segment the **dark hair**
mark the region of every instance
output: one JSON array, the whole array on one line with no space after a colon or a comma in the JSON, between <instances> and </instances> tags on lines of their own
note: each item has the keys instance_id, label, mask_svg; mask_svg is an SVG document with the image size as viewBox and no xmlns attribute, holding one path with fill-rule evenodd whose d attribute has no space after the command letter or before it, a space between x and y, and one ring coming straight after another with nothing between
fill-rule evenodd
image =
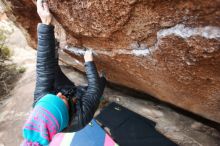
<instances>
[{"instance_id":1,"label":"dark hair","mask_svg":"<svg viewBox=\"0 0 220 146\"><path fill-rule=\"evenodd\" d=\"M64 86L60 88L57 88L55 92L56 92L56 94L60 92L65 96L66 96L68 100L72 99L74 96L76 92L76 87L74 86Z\"/></svg>"}]
</instances>

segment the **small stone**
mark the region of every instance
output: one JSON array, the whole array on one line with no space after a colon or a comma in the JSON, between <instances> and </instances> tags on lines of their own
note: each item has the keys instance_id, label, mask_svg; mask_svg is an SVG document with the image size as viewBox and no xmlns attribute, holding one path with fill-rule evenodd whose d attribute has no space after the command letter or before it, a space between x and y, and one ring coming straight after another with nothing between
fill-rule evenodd
<instances>
[{"instance_id":1,"label":"small stone","mask_svg":"<svg viewBox=\"0 0 220 146\"><path fill-rule=\"evenodd\" d=\"M194 122L191 126L191 128L196 129L200 129L202 126L202 124L197 122Z\"/></svg>"},{"instance_id":2,"label":"small stone","mask_svg":"<svg viewBox=\"0 0 220 146\"><path fill-rule=\"evenodd\" d=\"M116 101L119 102L120 102L120 98L116 98Z\"/></svg>"}]
</instances>

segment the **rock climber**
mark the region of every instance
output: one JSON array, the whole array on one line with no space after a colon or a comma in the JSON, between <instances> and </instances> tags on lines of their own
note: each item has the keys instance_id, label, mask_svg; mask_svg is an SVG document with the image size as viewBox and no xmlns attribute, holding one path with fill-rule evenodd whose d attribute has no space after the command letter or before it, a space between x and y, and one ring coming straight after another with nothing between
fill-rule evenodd
<instances>
[{"instance_id":1,"label":"rock climber","mask_svg":"<svg viewBox=\"0 0 220 146\"><path fill-rule=\"evenodd\" d=\"M58 64L58 54L55 43L54 27L51 23L53 18L49 10L48 3L44 0L37 0L37 11L41 19L42 23L38 24L37 33L38 31L38 42L37 55L36 76L37 74L34 96L33 110L31 114L25 123L23 130L23 134L24 140L22 144L26 146L44 145L48 145L52 139L54 135L60 132L74 132L79 130L86 126L92 119L99 105L101 96L102 96L106 81L104 76L99 77L93 58L92 51L90 50L86 51L84 56L85 64L85 70L88 82L88 86L77 86L66 77L62 71Z\"/></svg>"}]
</instances>

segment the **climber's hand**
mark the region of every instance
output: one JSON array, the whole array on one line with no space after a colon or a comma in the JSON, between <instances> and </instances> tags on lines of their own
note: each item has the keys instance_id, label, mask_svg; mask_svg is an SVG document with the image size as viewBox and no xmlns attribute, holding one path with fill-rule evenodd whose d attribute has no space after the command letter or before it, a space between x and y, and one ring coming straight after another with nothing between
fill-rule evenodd
<instances>
[{"instance_id":1,"label":"climber's hand","mask_svg":"<svg viewBox=\"0 0 220 146\"><path fill-rule=\"evenodd\" d=\"M85 62L93 61L93 59L92 50L86 50L84 57Z\"/></svg>"},{"instance_id":2,"label":"climber's hand","mask_svg":"<svg viewBox=\"0 0 220 146\"><path fill-rule=\"evenodd\" d=\"M46 0L37 0L37 11L41 19L42 23L48 25L50 24L52 20L52 16L49 10L48 4Z\"/></svg>"}]
</instances>

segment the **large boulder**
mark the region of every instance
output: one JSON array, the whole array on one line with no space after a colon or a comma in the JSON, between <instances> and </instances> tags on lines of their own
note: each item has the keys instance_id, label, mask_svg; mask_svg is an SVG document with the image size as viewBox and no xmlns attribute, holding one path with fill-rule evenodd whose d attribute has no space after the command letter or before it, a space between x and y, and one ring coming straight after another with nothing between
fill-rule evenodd
<instances>
[{"instance_id":1,"label":"large boulder","mask_svg":"<svg viewBox=\"0 0 220 146\"><path fill-rule=\"evenodd\" d=\"M82 55L84 52L84 48L90 48L95 51L96 57L95 57L98 68L106 71L108 80L115 83L147 93L157 98L212 120L220 123L220 8L220 0L166 0L168 1L160 0L48 0L52 12L56 20L53 25L56 25L56 34L60 41L62 51L61 54L61 60L68 63L83 71L83 63ZM9 0L5 5L10 8L7 12L8 16L14 20L18 25L22 26L31 45L36 47L36 26L39 21L34 3L29 0Z\"/></svg>"}]
</instances>

